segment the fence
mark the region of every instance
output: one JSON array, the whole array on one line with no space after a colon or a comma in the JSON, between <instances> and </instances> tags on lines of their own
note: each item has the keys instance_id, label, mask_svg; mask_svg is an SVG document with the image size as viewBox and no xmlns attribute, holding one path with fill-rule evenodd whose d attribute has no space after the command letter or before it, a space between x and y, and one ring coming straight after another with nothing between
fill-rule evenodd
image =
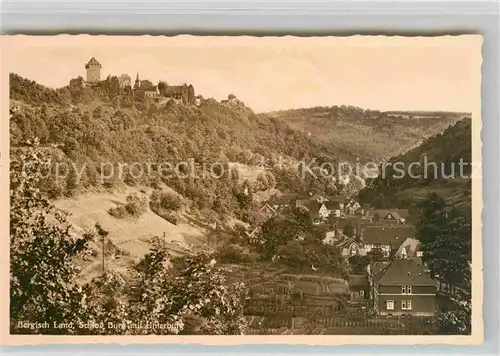
<instances>
[{"instance_id":1,"label":"fence","mask_svg":"<svg viewBox=\"0 0 500 356\"><path fill-rule=\"evenodd\" d=\"M283 333L287 329L295 330L302 334L401 334L432 334L434 330L432 320L419 318L393 319L380 319L376 318L357 320L351 320L347 318L340 318L336 317L326 318L319 318L285 317L252 317L249 321L250 333L265 334Z\"/></svg>"}]
</instances>

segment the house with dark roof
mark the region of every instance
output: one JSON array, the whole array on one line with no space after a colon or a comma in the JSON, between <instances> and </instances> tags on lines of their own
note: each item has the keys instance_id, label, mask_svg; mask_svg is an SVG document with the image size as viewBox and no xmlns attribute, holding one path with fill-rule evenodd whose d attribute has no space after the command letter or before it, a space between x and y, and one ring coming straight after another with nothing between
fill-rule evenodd
<instances>
[{"instance_id":1,"label":"house with dark roof","mask_svg":"<svg viewBox=\"0 0 500 356\"><path fill-rule=\"evenodd\" d=\"M437 283L430 276L430 272L428 268L422 264L421 259L417 258L411 259L395 259L390 262L376 262L368 266L368 275L370 286L370 297L375 311L380 315L393 315L434 316L436 312L436 303Z\"/></svg>"},{"instance_id":2,"label":"house with dark roof","mask_svg":"<svg viewBox=\"0 0 500 356\"><path fill-rule=\"evenodd\" d=\"M353 198L351 198L347 203L345 207L346 214L349 215L354 215L359 213L359 215L363 215L363 213L364 213L360 203L355 199Z\"/></svg>"},{"instance_id":3,"label":"house with dark roof","mask_svg":"<svg viewBox=\"0 0 500 356\"><path fill-rule=\"evenodd\" d=\"M336 217L340 217L344 215L340 204L338 201L331 201L331 200L324 203L329 212L329 215L332 215Z\"/></svg>"},{"instance_id":4,"label":"house with dark roof","mask_svg":"<svg viewBox=\"0 0 500 356\"><path fill-rule=\"evenodd\" d=\"M282 195L274 198L268 201L267 204L277 211L284 210L282 209L289 208L295 208L296 206L296 202L300 195L296 194L284 194Z\"/></svg>"},{"instance_id":5,"label":"house with dark roof","mask_svg":"<svg viewBox=\"0 0 500 356\"><path fill-rule=\"evenodd\" d=\"M403 224L407 222L409 215L408 209L375 209L370 211L369 215L370 215L372 221L379 222L377 221L397 222Z\"/></svg>"},{"instance_id":6,"label":"house with dark roof","mask_svg":"<svg viewBox=\"0 0 500 356\"><path fill-rule=\"evenodd\" d=\"M328 217L330 213L328 209L326 208L325 203L320 203L315 200L296 200L296 208L302 208L309 212L314 224L319 224L323 221Z\"/></svg>"},{"instance_id":7,"label":"house with dark roof","mask_svg":"<svg viewBox=\"0 0 500 356\"><path fill-rule=\"evenodd\" d=\"M338 195L334 196L328 197L328 200L333 202L337 202L338 203L341 210L344 210L345 208L345 207L350 200L350 198L344 195Z\"/></svg>"},{"instance_id":8,"label":"house with dark roof","mask_svg":"<svg viewBox=\"0 0 500 356\"><path fill-rule=\"evenodd\" d=\"M375 248L380 248L386 257L390 255L392 251L397 250L407 238L415 236L416 231L414 227L409 225L401 225L377 225L373 226L369 225L365 226L361 231L360 239L361 239L367 252L368 252Z\"/></svg>"},{"instance_id":9,"label":"house with dark roof","mask_svg":"<svg viewBox=\"0 0 500 356\"><path fill-rule=\"evenodd\" d=\"M350 293L350 300L351 304L364 303L368 300L369 296L369 283L367 275L349 275L348 280L349 287Z\"/></svg>"}]
</instances>

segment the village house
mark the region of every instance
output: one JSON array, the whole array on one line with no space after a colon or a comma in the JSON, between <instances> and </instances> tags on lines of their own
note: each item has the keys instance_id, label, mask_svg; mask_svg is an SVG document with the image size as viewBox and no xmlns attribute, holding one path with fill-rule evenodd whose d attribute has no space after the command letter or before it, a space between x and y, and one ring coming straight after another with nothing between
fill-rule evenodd
<instances>
[{"instance_id":1,"label":"village house","mask_svg":"<svg viewBox=\"0 0 500 356\"><path fill-rule=\"evenodd\" d=\"M329 211L329 215L331 215L339 218L344 216L343 212L338 201L327 201L324 203L327 210Z\"/></svg>"},{"instance_id":2,"label":"village house","mask_svg":"<svg viewBox=\"0 0 500 356\"><path fill-rule=\"evenodd\" d=\"M350 293L350 304L361 304L366 303L369 299L369 285L368 276L364 275L349 275L348 280L349 287Z\"/></svg>"},{"instance_id":3,"label":"village house","mask_svg":"<svg viewBox=\"0 0 500 356\"><path fill-rule=\"evenodd\" d=\"M308 192L309 193L305 193L303 196L304 199L308 199L317 201L319 203L324 203L329 201L330 199L325 196L318 193Z\"/></svg>"},{"instance_id":4,"label":"village house","mask_svg":"<svg viewBox=\"0 0 500 356\"><path fill-rule=\"evenodd\" d=\"M360 239L363 243L365 249L367 253L376 248L380 248L386 257L390 256L391 252L396 251L407 238L414 237L416 232L414 226L404 225L378 225L374 226L366 226L361 231Z\"/></svg>"},{"instance_id":5,"label":"village house","mask_svg":"<svg viewBox=\"0 0 500 356\"><path fill-rule=\"evenodd\" d=\"M249 244L256 245L262 244L261 228L262 227L258 226L257 227L251 228L245 232L246 237Z\"/></svg>"},{"instance_id":6,"label":"village house","mask_svg":"<svg viewBox=\"0 0 500 356\"><path fill-rule=\"evenodd\" d=\"M345 212L345 210L346 206L350 199L346 196L342 195L337 195L328 198L330 202L337 202L339 206L340 209Z\"/></svg>"},{"instance_id":7,"label":"village house","mask_svg":"<svg viewBox=\"0 0 500 356\"><path fill-rule=\"evenodd\" d=\"M345 207L345 211L347 215L353 215L358 214L363 215L363 213L364 213L360 203L356 200L354 199L350 199L346 205Z\"/></svg>"},{"instance_id":8,"label":"village house","mask_svg":"<svg viewBox=\"0 0 500 356\"><path fill-rule=\"evenodd\" d=\"M338 232L335 230L330 230L332 231L327 231L323 240L322 241L323 244L333 246L338 240Z\"/></svg>"},{"instance_id":9,"label":"village house","mask_svg":"<svg viewBox=\"0 0 500 356\"><path fill-rule=\"evenodd\" d=\"M375 209L368 212L372 222L386 221L389 222L397 222L404 225L407 221L409 214L408 209Z\"/></svg>"},{"instance_id":10,"label":"village house","mask_svg":"<svg viewBox=\"0 0 500 356\"><path fill-rule=\"evenodd\" d=\"M376 262L368 266L368 276L370 284L370 292L374 310L380 315L397 316L403 315L424 316L434 316L436 311L436 303L437 283L430 276L430 272L428 268L422 264L421 259L417 258L410 259L395 259L390 262Z\"/></svg>"},{"instance_id":11,"label":"village house","mask_svg":"<svg viewBox=\"0 0 500 356\"><path fill-rule=\"evenodd\" d=\"M330 211L326 207L325 203L320 203L314 200L310 200L304 201L301 200L296 202L296 208L302 208L308 211L313 221L313 224L319 224L328 218Z\"/></svg>"},{"instance_id":12,"label":"village house","mask_svg":"<svg viewBox=\"0 0 500 356\"><path fill-rule=\"evenodd\" d=\"M269 219L277 215L278 215L278 213L276 209L268 203L267 202L257 211L262 214L268 219Z\"/></svg>"},{"instance_id":13,"label":"village house","mask_svg":"<svg viewBox=\"0 0 500 356\"><path fill-rule=\"evenodd\" d=\"M267 202L268 205L272 207L275 211L279 212L284 209L290 208L291 209L296 207L296 202L300 195L296 194L284 194L280 196L275 198L274 198Z\"/></svg>"}]
</instances>

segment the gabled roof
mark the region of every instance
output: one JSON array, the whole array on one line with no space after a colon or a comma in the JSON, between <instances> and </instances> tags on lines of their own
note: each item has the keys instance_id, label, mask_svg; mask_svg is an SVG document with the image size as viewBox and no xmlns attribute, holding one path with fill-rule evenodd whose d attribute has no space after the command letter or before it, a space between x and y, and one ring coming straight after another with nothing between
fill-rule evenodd
<instances>
[{"instance_id":1,"label":"gabled roof","mask_svg":"<svg viewBox=\"0 0 500 356\"><path fill-rule=\"evenodd\" d=\"M375 209L370 211L370 215L374 217L377 213L379 215L380 219L384 219L388 214L390 214L397 220L403 219L407 219L409 215L409 213L408 209Z\"/></svg>"},{"instance_id":2,"label":"gabled roof","mask_svg":"<svg viewBox=\"0 0 500 356\"><path fill-rule=\"evenodd\" d=\"M337 218L333 224L333 225L339 229L343 229L344 227L350 223L352 224L353 228L355 228L355 230L358 226L358 222L361 220L358 218ZM360 227L362 226L360 223Z\"/></svg>"},{"instance_id":3,"label":"gabled roof","mask_svg":"<svg viewBox=\"0 0 500 356\"><path fill-rule=\"evenodd\" d=\"M347 204L348 206L352 206L356 204L360 205L360 204L356 199L352 198L350 198Z\"/></svg>"},{"instance_id":4,"label":"gabled roof","mask_svg":"<svg viewBox=\"0 0 500 356\"><path fill-rule=\"evenodd\" d=\"M324 203L326 208L329 210L340 209L340 205L338 201L327 201Z\"/></svg>"},{"instance_id":5,"label":"gabled roof","mask_svg":"<svg viewBox=\"0 0 500 356\"><path fill-rule=\"evenodd\" d=\"M363 242L366 244L385 245L389 245L395 248L400 246L408 237L414 237L416 232L415 228L413 226L403 225L385 225L371 226L369 225L364 227L362 231Z\"/></svg>"},{"instance_id":6,"label":"gabled roof","mask_svg":"<svg viewBox=\"0 0 500 356\"><path fill-rule=\"evenodd\" d=\"M425 267L410 259L395 259L387 265L376 277L377 284L394 285L436 285L435 281L429 277L425 270Z\"/></svg>"},{"instance_id":7,"label":"gabled roof","mask_svg":"<svg viewBox=\"0 0 500 356\"><path fill-rule=\"evenodd\" d=\"M289 205L293 202L298 198L298 194L284 194L280 196L269 201L269 204L272 205Z\"/></svg>"},{"instance_id":8,"label":"gabled roof","mask_svg":"<svg viewBox=\"0 0 500 356\"><path fill-rule=\"evenodd\" d=\"M360 247L361 243L356 240L355 238L349 237L340 232L340 236L337 238L342 239L336 245L336 247L340 248L344 248L349 246L353 243L354 243Z\"/></svg>"},{"instance_id":9,"label":"gabled roof","mask_svg":"<svg viewBox=\"0 0 500 356\"><path fill-rule=\"evenodd\" d=\"M350 198L344 195L338 195L334 196L330 196L327 198L331 201L335 201L339 203L347 203L350 199Z\"/></svg>"},{"instance_id":10,"label":"gabled roof","mask_svg":"<svg viewBox=\"0 0 500 356\"><path fill-rule=\"evenodd\" d=\"M87 69L92 65L96 65L100 67L102 67L102 66L93 56L86 65L85 68Z\"/></svg>"},{"instance_id":11,"label":"gabled roof","mask_svg":"<svg viewBox=\"0 0 500 356\"><path fill-rule=\"evenodd\" d=\"M297 208L301 207L304 208L310 212L311 217L318 217L319 215L319 211L324 204L323 203L319 203L315 200L308 200L310 201L305 201L297 202Z\"/></svg>"},{"instance_id":12,"label":"gabled roof","mask_svg":"<svg viewBox=\"0 0 500 356\"><path fill-rule=\"evenodd\" d=\"M402 244L397 251L395 255L398 257L404 257L402 256L411 257L416 257L416 254L419 249L420 242L417 239L409 237Z\"/></svg>"},{"instance_id":13,"label":"gabled roof","mask_svg":"<svg viewBox=\"0 0 500 356\"><path fill-rule=\"evenodd\" d=\"M267 203L263 204L259 210L260 211L261 211L265 209L271 210L274 213L276 213L276 211L270 204L266 202Z\"/></svg>"},{"instance_id":14,"label":"gabled roof","mask_svg":"<svg viewBox=\"0 0 500 356\"><path fill-rule=\"evenodd\" d=\"M183 94L184 91L183 86L168 86L163 89L163 93L166 95L179 95Z\"/></svg>"}]
</instances>

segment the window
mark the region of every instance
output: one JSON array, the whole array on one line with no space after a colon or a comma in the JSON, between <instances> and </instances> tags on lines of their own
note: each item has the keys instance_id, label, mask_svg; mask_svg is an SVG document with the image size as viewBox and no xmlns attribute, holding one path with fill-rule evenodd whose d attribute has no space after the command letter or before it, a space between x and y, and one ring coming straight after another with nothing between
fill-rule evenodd
<instances>
[{"instance_id":1,"label":"window","mask_svg":"<svg viewBox=\"0 0 500 356\"><path fill-rule=\"evenodd\" d=\"M362 298L364 295L364 290L360 290L359 293L359 294Z\"/></svg>"},{"instance_id":2,"label":"window","mask_svg":"<svg viewBox=\"0 0 500 356\"><path fill-rule=\"evenodd\" d=\"M386 306L387 310L394 310L394 300L387 300L386 302Z\"/></svg>"},{"instance_id":3,"label":"window","mask_svg":"<svg viewBox=\"0 0 500 356\"><path fill-rule=\"evenodd\" d=\"M401 294L411 294L412 292L412 287L410 286L402 286L401 289Z\"/></svg>"},{"instance_id":4,"label":"window","mask_svg":"<svg viewBox=\"0 0 500 356\"><path fill-rule=\"evenodd\" d=\"M402 300L401 303L401 309L404 310L410 310L412 309L412 305L411 300Z\"/></svg>"}]
</instances>

